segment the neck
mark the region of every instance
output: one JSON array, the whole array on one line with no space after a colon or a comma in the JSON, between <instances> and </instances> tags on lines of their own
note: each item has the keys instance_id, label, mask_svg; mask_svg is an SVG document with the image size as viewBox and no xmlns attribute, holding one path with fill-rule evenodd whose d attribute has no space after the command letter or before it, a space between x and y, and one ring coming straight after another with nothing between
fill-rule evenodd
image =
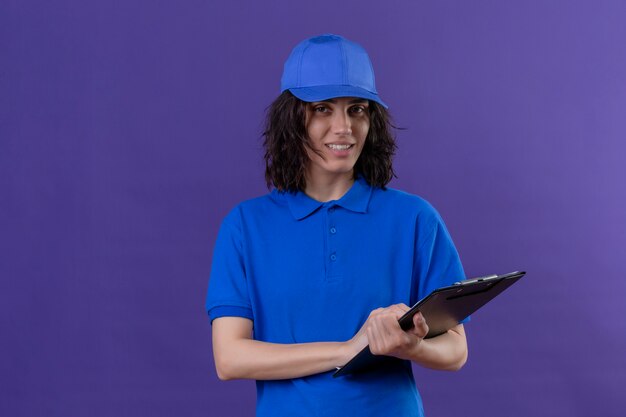
<instances>
[{"instance_id":1,"label":"neck","mask_svg":"<svg viewBox=\"0 0 626 417\"><path fill-rule=\"evenodd\" d=\"M314 199L321 202L325 202L334 200L338 200L345 195L354 183L353 175L355 174L352 171L338 175L326 176L315 176L307 175L306 182L305 194Z\"/></svg>"}]
</instances>

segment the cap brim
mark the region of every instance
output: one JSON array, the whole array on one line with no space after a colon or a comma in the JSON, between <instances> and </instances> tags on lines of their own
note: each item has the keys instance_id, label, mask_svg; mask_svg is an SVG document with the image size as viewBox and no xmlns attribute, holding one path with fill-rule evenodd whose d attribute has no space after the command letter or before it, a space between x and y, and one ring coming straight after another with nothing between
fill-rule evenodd
<instances>
[{"instance_id":1,"label":"cap brim","mask_svg":"<svg viewBox=\"0 0 626 417\"><path fill-rule=\"evenodd\" d=\"M378 95L362 88L348 85L326 85L324 86L318 86L294 88L290 88L288 89L291 93L302 101L309 102L321 101L341 97L354 97L368 99L376 102L385 108L389 107L380 99Z\"/></svg>"}]
</instances>

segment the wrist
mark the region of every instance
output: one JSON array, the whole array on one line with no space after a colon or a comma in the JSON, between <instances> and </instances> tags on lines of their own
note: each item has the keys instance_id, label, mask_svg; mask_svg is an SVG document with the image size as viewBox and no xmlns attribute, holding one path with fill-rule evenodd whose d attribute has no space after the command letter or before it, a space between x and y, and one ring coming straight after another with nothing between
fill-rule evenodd
<instances>
[{"instance_id":1,"label":"wrist","mask_svg":"<svg viewBox=\"0 0 626 417\"><path fill-rule=\"evenodd\" d=\"M338 351L338 355L337 366L342 367L356 355L359 351L356 341L355 342L354 338L347 341L339 343Z\"/></svg>"},{"instance_id":2,"label":"wrist","mask_svg":"<svg viewBox=\"0 0 626 417\"><path fill-rule=\"evenodd\" d=\"M340 367L344 366L350 359L353 356L351 355L352 349L351 344L351 340L339 343L337 353L338 355L335 366Z\"/></svg>"},{"instance_id":3,"label":"wrist","mask_svg":"<svg viewBox=\"0 0 626 417\"><path fill-rule=\"evenodd\" d=\"M428 341L422 338L414 336L414 340L408 352L407 358L404 358L414 362L419 363L424 353L427 348Z\"/></svg>"}]
</instances>

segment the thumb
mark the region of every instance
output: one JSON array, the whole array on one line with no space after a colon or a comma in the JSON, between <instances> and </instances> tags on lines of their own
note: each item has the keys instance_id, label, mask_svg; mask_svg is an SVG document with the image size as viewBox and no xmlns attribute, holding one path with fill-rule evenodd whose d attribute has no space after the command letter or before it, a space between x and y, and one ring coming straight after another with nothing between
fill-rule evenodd
<instances>
[{"instance_id":1,"label":"thumb","mask_svg":"<svg viewBox=\"0 0 626 417\"><path fill-rule=\"evenodd\" d=\"M417 336L421 338L423 338L428 334L429 328L421 312L419 312L413 316L413 321L414 327L412 332Z\"/></svg>"}]
</instances>

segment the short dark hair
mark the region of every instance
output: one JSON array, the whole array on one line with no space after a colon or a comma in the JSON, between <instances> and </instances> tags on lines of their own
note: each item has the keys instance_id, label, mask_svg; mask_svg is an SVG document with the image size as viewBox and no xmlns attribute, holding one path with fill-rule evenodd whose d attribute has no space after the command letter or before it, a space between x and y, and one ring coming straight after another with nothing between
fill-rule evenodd
<instances>
[{"instance_id":1,"label":"short dark hair","mask_svg":"<svg viewBox=\"0 0 626 417\"><path fill-rule=\"evenodd\" d=\"M312 149L305 125L307 103L299 99L287 90L283 93L268 107L264 133L264 156L266 168L265 177L269 189L273 185L277 190L293 192L304 191L306 185L305 172L309 159L306 148ZM392 166L392 159L397 147L394 136L390 133L394 127L391 121L391 117L386 109L374 101L369 101L368 109L370 120L370 127L361 154L354 167L355 177L360 175L372 186L377 186L383 188L396 176Z\"/></svg>"}]
</instances>

